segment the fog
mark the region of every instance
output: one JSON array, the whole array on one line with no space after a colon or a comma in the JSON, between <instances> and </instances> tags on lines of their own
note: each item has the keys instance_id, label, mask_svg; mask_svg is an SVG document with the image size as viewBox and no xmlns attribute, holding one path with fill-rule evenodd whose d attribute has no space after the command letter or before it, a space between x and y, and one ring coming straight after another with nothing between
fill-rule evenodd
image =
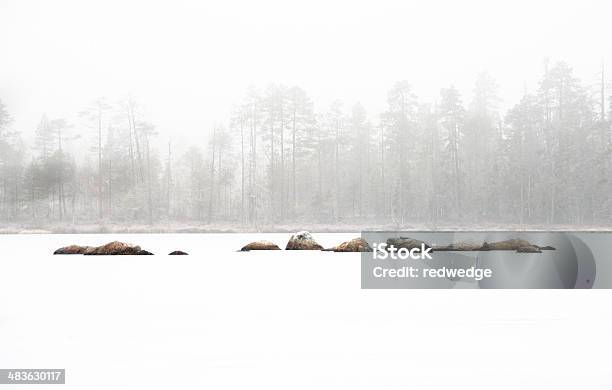
<instances>
[{"instance_id":1,"label":"fog","mask_svg":"<svg viewBox=\"0 0 612 390\"><path fill-rule=\"evenodd\" d=\"M504 224L515 223L516 207L508 204L496 211L459 213L457 198L441 212L409 212L404 185L383 191L362 189L364 180L375 186L388 186L380 172L391 168L408 177L459 175L454 194L473 191L468 203L480 199L470 180L485 174L494 164L468 147L482 137L497 137L485 154L496 156L509 148L512 130L532 128L540 149L518 151L510 160L526 166L505 168L527 181L540 183L554 171L528 174L521 170L541 164L526 157L544 152L569 164L558 152L559 139L569 139L597 162L578 157L571 169L599 168L588 184L599 183L609 171L609 156L598 148L596 138L607 139L610 86L602 67L612 63L609 22L610 6L607 1L434 1L420 2L290 1L146 2L18 1L0 0L0 99L6 112L5 131L19 136L8 143L20 157L3 152L4 169L20 190L3 188L3 220L12 221L65 221L54 204L69 196L50 182L37 202L27 195L27 165L42 157L40 130L41 118L64 120L65 134L60 136L61 152L76 165L71 177L73 210L63 210L72 222L114 221L112 210L128 202L120 197L112 199L114 179L122 192L145 190L158 194L145 205L131 205L135 220L159 222L163 203L187 204L187 196L173 187L197 187L200 211L183 210L171 219L173 206L166 205L166 219L184 221L188 214L202 223L252 224L257 212L244 210L252 206L261 215L279 211L266 221L275 225L303 220L339 225L341 205L351 201L351 221L362 227L367 219L404 224L409 214L421 222L431 222L433 214L458 224L489 222ZM583 203L577 191L584 188L578 173L565 196L568 205L543 197L519 208L532 216L532 208L548 209L528 223L608 224L610 216L586 206L555 221L556 209ZM405 145L425 145L432 123L440 126L439 161L460 160L457 170L429 161L433 148L411 150L414 159L394 161L392 131L412 132ZM577 80L570 108L561 100L559 111L582 112L566 123L551 116L555 102L540 103L555 86L544 86L550 68ZM460 93L459 106L469 111L459 131L456 152L449 150L448 125L439 109L452 86ZM282 111L263 110L265 103L291 98L305 93L301 108L316 123L290 129ZM414 99L414 115L400 114L414 125L388 122L389 114L399 114L388 97L401 83ZM354 166L355 154L377 156L381 161L368 160L360 179L361 211L357 212L354 178L340 184L340 166ZM507 115L524 97L533 95L545 113L527 125ZM189 171L204 181L194 184L181 169L191 146L199 147L200 171ZM473 108L479 97L474 84L486 79L496 88L492 106ZM335 101L341 101L345 136L335 135L330 116ZM247 117L250 87L257 88L261 118ZM97 124L91 115L101 97L112 107ZM75 189L87 187L80 175L90 175L92 189L80 203ZM590 205L605 197L606 188L588 188ZM350 136L363 124L366 146L356 146ZM484 107L488 125L474 125L474 118ZM151 156L137 156L138 133ZM212 135L216 130L228 133L227 147ZM169 163L177 165L173 180L163 179ZM114 136L118 145L129 136L130 158L126 146L106 146ZM290 137L300 131L311 135L298 139L297 153ZM336 209L315 217L311 208ZM532 185L519 182L524 199ZM552 127L558 130L556 139L542 130ZM234 170L224 175L223 158ZM605 129L587 136L581 129ZM262 202L247 207L250 195ZM117 176L130 168L130 180ZM377 205L387 211L365 213ZM308 204L298 214L295 203ZM243 118L241 138L236 119ZM216 194L222 182L227 194ZM500 196L516 198L500 188ZM563 165L549 162L555 171ZM358 103L364 113L354 114ZM306 193L317 186L318 195ZM19 160L18 169L7 163ZM79 114L89 109L89 119ZM322 173L333 166L328 178Z\"/></svg>"},{"instance_id":2,"label":"fog","mask_svg":"<svg viewBox=\"0 0 612 390\"><path fill-rule=\"evenodd\" d=\"M271 82L299 86L307 90L320 109L339 98L350 105L360 101L369 112L384 110L386 92L396 80L409 80L419 99L433 101L441 88L454 84L468 100L476 75L486 69L500 84L500 93L507 107L519 99L525 87L535 89L546 58L566 61L574 67L578 76L589 84L597 82L601 59L612 59L609 39L609 3L605 1L429 1L421 2L399 1L234 1L199 2L173 1L158 2L136 1L21 1L1 0L0 5L0 91L15 120L14 127L31 136L43 112L52 117L71 117L90 101L101 96L119 98L130 95L138 99L149 112L160 132L192 137L208 133L215 122L225 121L231 107L249 85L264 86Z\"/></svg>"}]
</instances>

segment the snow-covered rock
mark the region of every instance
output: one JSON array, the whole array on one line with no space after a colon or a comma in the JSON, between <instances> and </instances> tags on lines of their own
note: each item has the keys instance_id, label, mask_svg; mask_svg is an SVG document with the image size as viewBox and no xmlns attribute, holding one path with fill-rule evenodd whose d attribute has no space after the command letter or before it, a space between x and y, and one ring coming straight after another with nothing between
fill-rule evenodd
<instances>
[{"instance_id":1,"label":"snow-covered rock","mask_svg":"<svg viewBox=\"0 0 612 390\"><path fill-rule=\"evenodd\" d=\"M355 238L349 241L342 242L342 243L334 247L329 249L325 249L326 251L343 252L369 252L373 251L368 242L363 239L363 238L359 237L360 238Z\"/></svg>"},{"instance_id":2,"label":"snow-covered rock","mask_svg":"<svg viewBox=\"0 0 612 390\"><path fill-rule=\"evenodd\" d=\"M241 248L241 251L262 250L280 250L280 248L275 244L269 241L263 240L258 241L252 242L246 245Z\"/></svg>"},{"instance_id":3,"label":"snow-covered rock","mask_svg":"<svg viewBox=\"0 0 612 390\"><path fill-rule=\"evenodd\" d=\"M154 254L141 248L140 246L128 244L118 241L114 241L104 245L96 247L72 245L60 248L55 251L54 254L72 254L95 255L150 255Z\"/></svg>"},{"instance_id":4,"label":"snow-covered rock","mask_svg":"<svg viewBox=\"0 0 612 390\"><path fill-rule=\"evenodd\" d=\"M312 236L308 231L301 231L292 235L287 243L286 250L320 250L324 249L321 245L316 242Z\"/></svg>"}]
</instances>

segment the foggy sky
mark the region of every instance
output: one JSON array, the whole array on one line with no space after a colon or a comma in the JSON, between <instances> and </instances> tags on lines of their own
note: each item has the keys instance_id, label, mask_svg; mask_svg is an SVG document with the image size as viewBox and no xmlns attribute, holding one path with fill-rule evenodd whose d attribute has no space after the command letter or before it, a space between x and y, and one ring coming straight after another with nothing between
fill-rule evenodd
<instances>
[{"instance_id":1,"label":"foggy sky","mask_svg":"<svg viewBox=\"0 0 612 390\"><path fill-rule=\"evenodd\" d=\"M271 82L303 86L313 99L319 111L336 99L343 99L348 107L359 100L372 115L385 109L387 91L395 81L406 79L412 84L420 100L433 101L441 88L453 83L462 91L464 104L469 101L475 74L486 69L498 80L505 108L517 102L525 88L533 91L542 72L544 59L567 61L586 85L597 85L602 58L612 67L609 20L612 8L606 1L464 1L336 1L247 1L189 2L101 1L97 2L0 0L0 95L14 119L13 127L29 141L42 114L76 120L76 114L95 98L101 96L117 99L130 95L139 100L164 139L170 133L183 139L202 140L215 122L226 122L232 103L238 102L248 85L264 86Z\"/></svg>"}]
</instances>

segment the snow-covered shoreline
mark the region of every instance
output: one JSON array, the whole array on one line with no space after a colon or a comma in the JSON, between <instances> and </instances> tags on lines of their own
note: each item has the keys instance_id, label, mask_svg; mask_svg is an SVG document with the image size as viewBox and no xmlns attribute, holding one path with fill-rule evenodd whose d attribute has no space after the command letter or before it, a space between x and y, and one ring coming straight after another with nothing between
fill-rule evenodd
<instances>
[{"instance_id":1,"label":"snow-covered shoreline","mask_svg":"<svg viewBox=\"0 0 612 390\"><path fill-rule=\"evenodd\" d=\"M66 389L268 388L273 389L394 388L409 381L419 389L452 388L459 379L462 388L485 389L505 378L499 389L536 388L601 388L610 381L609 362L600 355L612 347L610 290L361 290L359 254L312 251L269 251L237 252L242 244L262 237L283 246L288 234L117 234L113 239L132 242L161 255L178 248L188 251L191 256L53 256L51 249L72 242L90 245L105 244L110 235L0 235L2 278L0 285L0 367L66 368ZM320 244L327 247L352 237L354 233L312 233Z\"/></svg>"}]
</instances>

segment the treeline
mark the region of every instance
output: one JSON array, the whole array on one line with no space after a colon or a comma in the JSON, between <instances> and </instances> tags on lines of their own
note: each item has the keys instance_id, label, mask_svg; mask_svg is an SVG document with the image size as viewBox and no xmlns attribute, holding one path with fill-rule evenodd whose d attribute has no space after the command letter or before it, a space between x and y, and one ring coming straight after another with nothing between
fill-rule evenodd
<instances>
[{"instance_id":1,"label":"treeline","mask_svg":"<svg viewBox=\"0 0 612 390\"><path fill-rule=\"evenodd\" d=\"M25 145L18 132L11 130L10 115L0 103L0 222L57 223L176 223L254 226L300 223L418 226L495 224L611 226L612 218L612 133L602 77L601 92L595 95L575 78L569 65L558 63L544 71L536 91L526 95L504 115L498 111L500 102L495 81L484 72L477 77L471 102L464 102L455 87L443 88L436 102L420 102L406 81L397 82L387 94L387 111L370 116L360 104L348 108L338 101L325 110L317 110L303 88L272 85L262 90L250 88L225 124L213 127L208 145L191 145L185 154L169 141L166 148L155 148L162 140L132 100L112 104L100 98L80 114L79 124L43 117L36 130L36 144ZM68 150L81 150L75 157Z\"/></svg>"}]
</instances>

